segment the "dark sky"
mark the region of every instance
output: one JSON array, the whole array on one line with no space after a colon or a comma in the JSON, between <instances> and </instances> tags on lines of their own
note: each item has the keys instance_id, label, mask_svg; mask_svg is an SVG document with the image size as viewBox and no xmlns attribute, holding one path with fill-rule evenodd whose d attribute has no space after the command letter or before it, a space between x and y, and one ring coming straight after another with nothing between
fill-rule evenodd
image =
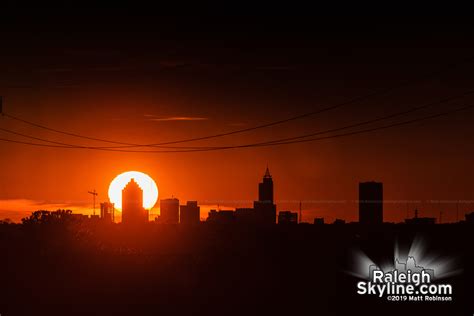
<instances>
[{"instance_id":1,"label":"dark sky","mask_svg":"<svg viewBox=\"0 0 474 316\"><path fill-rule=\"evenodd\" d=\"M474 26L463 19L450 22L383 19L369 20L362 18L253 18L161 17L128 14L121 10L91 15L81 13L9 16L1 23L0 94L4 96L4 112L35 122L85 135L129 142L148 143L202 136L255 126L309 112L388 88L393 90L322 114L256 131L184 145L209 146L241 144L295 136L375 118L473 90ZM16 144L0 143L0 164L11 166L0 180L0 199L8 201L21 199L75 205L88 204L87 190L95 186L105 199L108 184L116 174L129 170L143 170L158 182L161 197L174 196L235 206L237 200L251 201L256 195L256 186L268 162L275 179L276 199L294 201L279 204L279 209L295 209L296 201L303 200L311 216L340 217L355 220L357 205L348 201L357 198L357 182L368 180L384 181L386 198L399 202L386 205L386 220L401 220L406 214L406 200L414 201L408 208L420 207L426 216L436 216L441 208L448 213L447 220L453 220L454 200L472 200L473 110L467 110L413 125L344 138L292 145L213 152L180 154L107 153L94 151L39 148ZM102 145L43 131L1 118L2 127L54 140L94 146ZM452 102L437 105L389 122L438 113L469 104L474 98L465 97ZM2 132L1 137L25 140ZM434 204L430 200L447 200L447 204ZM469 209L474 206L466 201L462 208Z\"/></svg>"}]
</instances>

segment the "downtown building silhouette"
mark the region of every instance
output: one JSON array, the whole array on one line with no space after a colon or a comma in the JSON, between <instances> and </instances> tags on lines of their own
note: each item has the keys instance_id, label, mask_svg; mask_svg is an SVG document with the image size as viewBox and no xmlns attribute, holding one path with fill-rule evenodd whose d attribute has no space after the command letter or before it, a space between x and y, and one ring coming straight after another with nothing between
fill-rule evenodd
<instances>
[{"instance_id":1,"label":"downtown building silhouette","mask_svg":"<svg viewBox=\"0 0 474 316\"><path fill-rule=\"evenodd\" d=\"M200 208L197 201L187 201L186 205L180 205L179 216L179 222L182 224L199 224L200 222Z\"/></svg>"},{"instance_id":2,"label":"downtown building silhouette","mask_svg":"<svg viewBox=\"0 0 474 316\"><path fill-rule=\"evenodd\" d=\"M125 187L122 191L122 223L125 225L139 225L144 224L148 222L148 210L145 210L143 206L143 191L135 180L132 178Z\"/></svg>"},{"instance_id":3,"label":"downtown building silhouette","mask_svg":"<svg viewBox=\"0 0 474 316\"><path fill-rule=\"evenodd\" d=\"M159 221L160 223L169 224L178 224L179 222L179 200L176 198L170 198L168 199L164 199L160 200L160 214Z\"/></svg>"},{"instance_id":4,"label":"downtown building silhouette","mask_svg":"<svg viewBox=\"0 0 474 316\"><path fill-rule=\"evenodd\" d=\"M115 208L114 203L106 202L102 202L104 203L100 203L100 217L103 221L110 222L115 222Z\"/></svg>"},{"instance_id":5,"label":"downtown building silhouette","mask_svg":"<svg viewBox=\"0 0 474 316\"><path fill-rule=\"evenodd\" d=\"M207 222L211 223L226 224L236 223L237 222L236 213L235 211L229 210L219 210L211 209L208 214Z\"/></svg>"},{"instance_id":6,"label":"downtown building silhouette","mask_svg":"<svg viewBox=\"0 0 474 316\"><path fill-rule=\"evenodd\" d=\"M359 183L359 224L383 224L383 184L379 182L372 182L367 182Z\"/></svg>"},{"instance_id":7,"label":"downtown building silhouette","mask_svg":"<svg viewBox=\"0 0 474 316\"><path fill-rule=\"evenodd\" d=\"M465 222L470 224L474 224L474 212L470 212L472 213L465 214Z\"/></svg>"},{"instance_id":8,"label":"downtown building silhouette","mask_svg":"<svg viewBox=\"0 0 474 316\"><path fill-rule=\"evenodd\" d=\"M436 218L430 217L419 217L418 214L419 213L418 209L415 209L415 214L413 218L409 218L405 219L405 224L409 224L428 225L432 225L436 224Z\"/></svg>"},{"instance_id":9,"label":"downtown building silhouette","mask_svg":"<svg viewBox=\"0 0 474 316\"><path fill-rule=\"evenodd\" d=\"M259 183L258 191L259 200L254 202L254 209L256 222L259 224L276 224L276 206L273 199L274 198L273 189L273 180L268 167L267 167L261 183Z\"/></svg>"},{"instance_id":10,"label":"downtown building silhouette","mask_svg":"<svg viewBox=\"0 0 474 316\"><path fill-rule=\"evenodd\" d=\"M234 211L230 210L211 210L208 214L207 222L216 223L228 223L251 224L265 225L270 224L276 224L277 219L276 206L273 201L274 197L273 190L273 180L268 167L267 167L261 183L259 183L258 190L258 200L253 202L253 208L238 208Z\"/></svg>"},{"instance_id":11,"label":"downtown building silhouette","mask_svg":"<svg viewBox=\"0 0 474 316\"><path fill-rule=\"evenodd\" d=\"M298 224L298 213L289 211L280 211L278 214L278 224L284 224L282 225L291 224Z\"/></svg>"},{"instance_id":12,"label":"downtown building silhouette","mask_svg":"<svg viewBox=\"0 0 474 316\"><path fill-rule=\"evenodd\" d=\"M320 218L314 218L314 220L313 224L318 225L324 225L325 223L324 218L322 217L318 217Z\"/></svg>"}]
</instances>

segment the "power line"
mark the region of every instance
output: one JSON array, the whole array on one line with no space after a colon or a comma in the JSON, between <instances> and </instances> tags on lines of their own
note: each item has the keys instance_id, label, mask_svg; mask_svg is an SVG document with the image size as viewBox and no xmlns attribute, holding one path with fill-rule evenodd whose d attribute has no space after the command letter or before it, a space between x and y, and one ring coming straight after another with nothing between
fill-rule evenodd
<instances>
[{"instance_id":1,"label":"power line","mask_svg":"<svg viewBox=\"0 0 474 316\"><path fill-rule=\"evenodd\" d=\"M382 130L394 127L406 125L418 122L436 118L444 116L469 109L474 108L474 105L469 105L449 111L422 117L415 119L405 121L368 129L340 134L333 135L324 137L302 140L285 142L277 143L278 145L285 144L290 144L297 143L308 142L326 139L332 138L336 138L353 135L371 132L374 131Z\"/></svg>"},{"instance_id":2,"label":"power line","mask_svg":"<svg viewBox=\"0 0 474 316\"><path fill-rule=\"evenodd\" d=\"M282 142L276 142L263 144L243 145L223 147L211 149L191 150L184 150L179 152L211 151L214 150L221 150L242 148L255 147L265 147L270 146L291 144L300 143L310 142L328 139L337 138L354 135L366 133L390 128L399 126L406 125L439 117L443 116L468 109L474 107L474 105L470 105L464 107L453 110L431 115L418 118L401 122L391 124L383 126L377 127L356 131L343 133L339 134L320 137L316 138L295 140Z\"/></svg>"},{"instance_id":3,"label":"power line","mask_svg":"<svg viewBox=\"0 0 474 316\"><path fill-rule=\"evenodd\" d=\"M89 149L104 150L125 152L144 153L171 153L194 152L211 151L232 149L254 147L261 147L281 145L310 142L328 139L337 138L371 132L414 123L431 119L447 115L468 109L473 108L474 105L471 105L460 108L414 119L390 124L388 125L361 130L322 137L289 141L283 142L276 142L264 144L251 144L213 148L192 149L182 150L145 151L131 150L121 150L105 149L90 147L76 147L57 145L42 144L29 142L20 141L9 139L0 138L0 141L43 147L66 148L72 149L76 148L83 149Z\"/></svg>"},{"instance_id":4,"label":"power line","mask_svg":"<svg viewBox=\"0 0 474 316\"><path fill-rule=\"evenodd\" d=\"M250 144L253 145L261 145L299 139L335 132L347 129L361 126L370 124L381 121L386 120L411 113L417 111L440 104L445 103L470 95L474 94L474 90L472 91L468 91L461 94L445 98L441 100L429 103L416 107L403 111L373 119L364 121L357 123L340 127L297 136L268 141ZM198 149L202 148L217 149L224 147L230 147L228 146L203 146L201 147L174 147L174 149ZM97 147L100 148L124 148L119 146L120 147ZM164 145L162 148L166 148ZM172 146L167 148L173 148Z\"/></svg>"},{"instance_id":5,"label":"power line","mask_svg":"<svg viewBox=\"0 0 474 316\"><path fill-rule=\"evenodd\" d=\"M48 139L33 136L26 134L21 133L13 130L4 128L0 128L0 131L4 131L4 132L23 137L40 141L58 145L62 145L60 147L80 148L87 149L94 149L101 150L114 149L117 147L107 147L89 146L85 146L81 145L55 141ZM164 146L160 148L178 149L180 148L185 149L189 149L208 148L206 147L189 147L185 146L181 147L173 146ZM112 150L115 151L119 151L117 150Z\"/></svg>"},{"instance_id":6,"label":"power line","mask_svg":"<svg viewBox=\"0 0 474 316\"><path fill-rule=\"evenodd\" d=\"M435 102L431 102L414 108L373 119L345 126L307 134L292 137L273 140L264 142L247 144L244 146L256 146L277 143L310 137L334 132L365 125L385 120L404 115L439 104L444 103L458 99L474 93L474 91L468 91L461 94L445 98ZM121 147L107 147L85 146L73 144L54 141L25 134L3 128L0 129L2 131L27 138L41 141L73 148L94 149L108 151L127 151L125 150L120 150ZM230 146L197 146L193 147L181 146L163 146L160 148L175 149L217 149L226 148ZM133 151L136 152L150 152L148 151Z\"/></svg>"},{"instance_id":7,"label":"power line","mask_svg":"<svg viewBox=\"0 0 474 316\"><path fill-rule=\"evenodd\" d=\"M288 141L305 138L338 131L370 124L400 116L404 115L430 107L440 104L455 100L466 96L474 94L474 91L468 91L468 92L455 96L446 98L439 101L434 102L425 104L408 110L399 112L373 119L349 125L345 126L312 133L291 137L286 138L273 141L263 142L254 144L263 144L276 143L284 141Z\"/></svg>"},{"instance_id":8,"label":"power line","mask_svg":"<svg viewBox=\"0 0 474 316\"><path fill-rule=\"evenodd\" d=\"M263 147L281 145L300 143L310 142L328 139L337 138L354 135L372 132L375 131L382 130L394 127L406 125L418 122L436 118L458 112L472 108L474 108L474 105L471 105L440 113L405 121L394 123L388 125L371 128L357 131L349 132L321 137L315 138L295 140L283 142L277 142L262 144L257 144L241 145L224 147L209 149L186 150L178 151L173 152L194 152L205 151L222 150L242 148L255 147ZM154 152L152 151L146 151L149 152Z\"/></svg>"},{"instance_id":9,"label":"power line","mask_svg":"<svg viewBox=\"0 0 474 316\"><path fill-rule=\"evenodd\" d=\"M13 116L7 113L3 113L4 116L17 121L33 126L39 128L65 135L81 138L91 140L104 142L122 145L134 145L135 144L128 143L120 142L98 138L91 137L78 134L64 131L52 128L42 125L29 121Z\"/></svg>"},{"instance_id":10,"label":"power line","mask_svg":"<svg viewBox=\"0 0 474 316\"><path fill-rule=\"evenodd\" d=\"M284 119L252 127L216 134L205 136L158 143L146 144L127 143L100 138L86 136L79 134L56 129L19 118L7 113L3 113L5 117L22 122L23 123L50 131L70 136L96 141L105 142L124 146L114 148L147 147L159 147L163 145L167 145L190 142L222 137L242 133L286 123L292 121L301 119L323 113L341 107L358 102L371 97L384 94L390 91L409 85L418 83L419 81L423 81L463 64L471 62L474 58L471 58L461 63L451 64L443 69L429 74L415 80L406 80L398 85L379 90L365 95L359 96L347 101L330 106L314 111Z\"/></svg>"}]
</instances>

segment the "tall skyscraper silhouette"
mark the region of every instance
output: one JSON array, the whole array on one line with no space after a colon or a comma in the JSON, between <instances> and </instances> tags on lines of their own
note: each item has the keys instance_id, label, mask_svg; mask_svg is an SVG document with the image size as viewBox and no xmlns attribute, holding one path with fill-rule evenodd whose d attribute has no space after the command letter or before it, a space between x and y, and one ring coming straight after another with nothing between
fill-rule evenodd
<instances>
[{"instance_id":1,"label":"tall skyscraper silhouette","mask_svg":"<svg viewBox=\"0 0 474 316\"><path fill-rule=\"evenodd\" d=\"M359 223L364 224L383 224L383 184L378 182L373 182L369 182L359 183Z\"/></svg>"},{"instance_id":2,"label":"tall skyscraper silhouette","mask_svg":"<svg viewBox=\"0 0 474 316\"><path fill-rule=\"evenodd\" d=\"M132 178L122 191L122 223L125 225L130 225L143 224L148 222L148 210L143 209L143 191L133 178Z\"/></svg>"},{"instance_id":3,"label":"tall skyscraper silhouette","mask_svg":"<svg viewBox=\"0 0 474 316\"><path fill-rule=\"evenodd\" d=\"M259 200L254 202L254 207L256 219L256 222L262 224L276 224L276 206L273 202L273 180L268 168L267 166L262 182L259 185Z\"/></svg>"},{"instance_id":4,"label":"tall skyscraper silhouette","mask_svg":"<svg viewBox=\"0 0 474 316\"><path fill-rule=\"evenodd\" d=\"M168 199L164 199L160 200L160 221L161 223L172 224L178 224L179 220L179 200L176 198L172 198Z\"/></svg>"},{"instance_id":5,"label":"tall skyscraper silhouette","mask_svg":"<svg viewBox=\"0 0 474 316\"><path fill-rule=\"evenodd\" d=\"M272 177L269 171L268 166L264 175L263 180L259 185L259 201L266 201L270 203L273 203L273 182Z\"/></svg>"}]
</instances>

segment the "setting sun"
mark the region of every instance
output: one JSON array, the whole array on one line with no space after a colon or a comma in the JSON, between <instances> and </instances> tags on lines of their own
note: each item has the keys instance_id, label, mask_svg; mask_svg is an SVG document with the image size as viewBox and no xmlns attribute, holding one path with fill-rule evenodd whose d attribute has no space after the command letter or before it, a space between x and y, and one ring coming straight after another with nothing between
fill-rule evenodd
<instances>
[{"instance_id":1,"label":"setting sun","mask_svg":"<svg viewBox=\"0 0 474 316\"><path fill-rule=\"evenodd\" d=\"M108 194L110 202L114 203L116 208L121 210L122 206L122 191L127 184L132 179L134 179L143 191L143 207L146 209L151 209L155 204L158 198L158 190L157 186L155 182L151 177L144 173L136 171L129 171L123 173L119 175L111 182L109 187Z\"/></svg>"}]
</instances>

